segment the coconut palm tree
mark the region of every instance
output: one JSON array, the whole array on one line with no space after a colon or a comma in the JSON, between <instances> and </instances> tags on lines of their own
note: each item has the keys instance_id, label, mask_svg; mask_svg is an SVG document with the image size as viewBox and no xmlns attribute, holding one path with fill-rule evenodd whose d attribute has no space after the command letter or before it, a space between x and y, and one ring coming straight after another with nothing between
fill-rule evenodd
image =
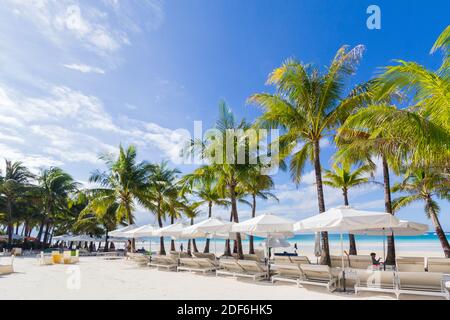
<instances>
[{"instance_id":1,"label":"coconut palm tree","mask_svg":"<svg viewBox=\"0 0 450 320\"><path fill-rule=\"evenodd\" d=\"M43 242L44 247L48 244L50 228L57 218L60 215L68 212L69 208L69 196L77 191L79 185L70 175L59 168L54 167L43 170L37 178L39 185L38 185L45 215L44 217L43 224L45 227Z\"/></svg>"},{"instance_id":2,"label":"coconut palm tree","mask_svg":"<svg viewBox=\"0 0 450 320\"><path fill-rule=\"evenodd\" d=\"M345 46L339 49L331 64L325 73L321 73L319 69L308 64L301 63L293 59L289 59L280 67L274 70L270 75L267 83L275 86L276 90L275 94L265 93L255 94L249 98L249 102L261 106L264 114L257 119L256 126L266 128L281 128L284 133L278 140L281 160L291 155L290 164L291 176L295 183L300 183L306 163L310 159L314 167L316 182L319 213L325 212L325 201L323 193L322 170L320 159L320 141L326 136L333 135L335 130L347 117L351 113L366 101L365 85L355 87L348 96L344 96L345 80L356 71L356 67L361 58L364 47L360 45L350 50ZM330 265L328 233L322 231L322 252L321 263Z\"/></svg>"},{"instance_id":3,"label":"coconut palm tree","mask_svg":"<svg viewBox=\"0 0 450 320\"><path fill-rule=\"evenodd\" d=\"M27 168L20 162L13 162L5 159L5 175L0 177L0 196L4 199L6 210L6 217L8 240L8 246L11 246L14 226L14 218L15 220L14 208L16 202L24 191L29 185L29 180L34 177Z\"/></svg>"},{"instance_id":4,"label":"coconut palm tree","mask_svg":"<svg viewBox=\"0 0 450 320\"><path fill-rule=\"evenodd\" d=\"M180 182L183 186L183 193L186 192L191 194L195 196L198 200L199 205L208 205L208 218L212 218L212 210L214 205L229 207L230 202L223 198L221 193L218 189L217 183L214 179L214 175L206 169L206 171L202 169L198 170L194 170L194 172L184 175ZM210 247L210 239L206 239L204 253L209 253Z\"/></svg>"},{"instance_id":5,"label":"coconut palm tree","mask_svg":"<svg viewBox=\"0 0 450 320\"><path fill-rule=\"evenodd\" d=\"M380 76L382 83L381 89L379 93L382 95L398 89L402 89L413 94L415 104L413 108L416 111L422 116L443 127L450 132L450 26L447 26L438 38L432 48L430 53L434 53L438 50L442 50L444 55L442 64L437 71L429 70L425 67L415 62L409 62L401 60L397 60L398 64L393 66L389 66L385 68L385 72Z\"/></svg>"},{"instance_id":6,"label":"coconut palm tree","mask_svg":"<svg viewBox=\"0 0 450 320\"><path fill-rule=\"evenodd\" d=\"M238 223L239 219L237 204L239 197L238 187L241 182L246 180L252 167L249 160L253 156L250 152L253 148L256 141L255 137L249 134L251 126L243 120L239 122L236 121L232 112L223 100L219 105L219 118L216 122L214 128L214 135L209 135L205 140L197 141L191 141L183 151L187 155L191 155L200 154L201 158L206 161L209 165L199 168L199 172L203 171L206 175L206 171L212 173L223 196L229 199L231 207L231 220ZM238 257L243 258L242 242L240 234L238 233L235 240ZM244 159L241 159L240 155L244 155Z\"/></svg>"},{"instance_id":7,"label":"coconut palm tree","mask_svg":"<svg viewBox=\"0 0 450 320\"><path fill-rule=\"evenodd\" d=\"M422 168L416 168L411 171L410 169L403 181L403 182L395 184L393 188L393 192L402 192L408 194L394 199L393 208L396 211L416 201L423 201L425 204L425 213L432 222L436 233L440 241L446 258L450 258L450 246L439 220L438 215L440 208L434 198L450 200L450 175L431 170L426 170Z\"/></svg>"},{"instance_id":8,"label":"coconut palm tree","mask_svg":"<svg viewBox=\"0 0 450 320\"><path fill-rule=\"evenodd\" d=\"M143 204L156 215L159 227L163 227L163 222L168 214L171 216L173 224L175 218L178 218L181 211L185 209L185 206L182 199L180 199L180 187L177 183L178 175L181 172L177 169L168 168L168 162L164 161L159 164L154 166L149 170L148 183L148 188L146 192L146 199ZM160 236L160 249L159 254L164 255L166 254L164 243L164 237ZM174 248L174 244L172 241L172 249Z\"/></svg>"},{"instance_id":9,"label":"coconut palm tree","mask_svg":"<svg viewBox=\"0 0 450 320\"><path fill-rule=\"evenodd\" d=\"M258 198L266 200L271 199L278 201L278 198L274 194L267 190L274 189L274 183L272 178L268 175L262 174L260 166L255 166L251 171L247 180L243 181L241 188L244 194L249 195L251 198L252 218L256 217L256 199ZM254 254L254 238L251 234L249 237L249 254Z\"/></svg>"},{"instance_id":10,"label":"coconut palm tree","mask_svg":"<svg viewBox=\"0 0 450 320\"><path fill-rule=\"evenodd\" d=\"M149 172L153 166L145 161L137 162L137 154L135 146L130 146L126 149L119 145L119 153L117 157L111 154L104 154L99 157L104 161L108 169L103 172L97 170L91 174L89 181L96 183L100 186L92 190L92 196L89 202L89 207L92 212L99 214L106 212L109 208L114 208L117 221L125 221L130 225L134 223L134 213L137 204L145 205L147 202L148 180ZM131 246L134 251L134 239Z\"/></svg>"},{"instance_id":11,"label":"coconut palm tree","mask_svg":"<svg viewBox=\"0 0 450 320\"><path fill-rule=\"evenodd\" d=\"M369 173L373 172L373 167L367 164L357 167L353 172L350 163L345 162L341 164L337 163L333 164L333 170L325 170L324 175L324 179L323 183L327 185L337 189L341 189L343 194L344 200L344 205L349 206L348 194L348 190L353 187L359 186L368 183L370 179L365 176ZM349 255L357 255L355 236L353 234L349 234Z\"/></svg>"}]
</instances>

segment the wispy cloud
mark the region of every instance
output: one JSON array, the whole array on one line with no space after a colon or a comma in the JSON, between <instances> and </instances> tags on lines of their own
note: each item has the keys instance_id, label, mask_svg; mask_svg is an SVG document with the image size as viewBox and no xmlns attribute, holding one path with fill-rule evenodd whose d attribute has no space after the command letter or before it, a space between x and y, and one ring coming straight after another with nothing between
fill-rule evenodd
<instances>
[{"instance_id":1,"label":"wispy cloud","mask_svg":"<svg viewBox=\"0 0 450 320\"><path fill-rule=\"evenodd\" d=\"M104 70L100 68L82 64L64 64L64 68L65 67L72 70L78 71L84 73L90 73L105 74L105 72Z\"/></svg>"}]
</instances>

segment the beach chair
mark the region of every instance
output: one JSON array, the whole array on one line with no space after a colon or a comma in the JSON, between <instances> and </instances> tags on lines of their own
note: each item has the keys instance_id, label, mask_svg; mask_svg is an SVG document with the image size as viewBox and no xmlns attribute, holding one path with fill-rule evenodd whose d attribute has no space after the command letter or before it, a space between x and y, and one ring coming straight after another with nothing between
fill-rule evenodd
<instances>
[{"instance_id":1,"label":"beach chair","mask_svg":"<svg viewBox=\"0 0 450 320\"><path fill-rule=\"evenodd\" d=\"M367 255L351 255L349 256L350 264L349 262L349 267L353 269L368 269L366 268L372 267L373 264L371 256Z\"/></svg>"},{"instance_id":2,"label":"beach chair","mask_svg":"<svg viewBox=\"0 0 450 320\"><path fill-rule=\"evenodd\" d=\"M397 291L397 286L396 277L394 271L382 271L366 269L353 269L350 271L356 273L356 282L354 286L355 294L361 291L382 292L390 293L395 294L398 298Z\"/></svg>"},{"instance_id":3,"label":"beach chair","mask_svg":"<svg viewBox=\"0 0 450 320\"><path fill-rule=\"evenodd\" d=\"M307 256L288 256L288 257L291 262L291 263L302 264L312 264Z\"/></svg>"},{"instance_id":4,"label":"beach chair","mask_svg":"<svg viewBox=\"0 0 450 320\"><path fill-rule=\"evenodd\" d=\"M78 260L74 257L72 256L72 252L71 250L69 251L64 251L63 253L62 262L65 264L74 264L78 262Z\"/></svg>"},{"instance_id":5,"label":"beach chair","mask_svg":"<svg viewBox=\"0 0 450 320\"><path fill-rule=\"evenodd\" d=\"M274 258L273 260L275 265L291 264L292 263L290 257L288 256L274 256Z\"/></svg>"},{"instance_id":6,"label":"beach chair","mask_svg":"<svg viewBox=\"0 0 450 320\"><path fill-rule=\"evenodd\" d=\"M12 255L17 256L22 256L22 248L21 248L16 247L11 250Z\"/></svg>"},{"instance_id":7,"label":"beach chair","mask_svg":"<svg viewBox=\"0 0 450 320\"><path fill-rule=\"evenodd\" d=\"M209 259L207 258L180 258L179 263L180 261L180 266L178 266L177 270L180 271L199 272L203 272L203 273L215 271L217 269L217 265Z\"/></svg>"},{"instance_id":8,"label":"beach chair","mask_svg":"<svg viewBox=\"0 0 450 320\"><path fill-rule=\"evenodd\" d=\"M226 258L228 259L223 259L221 258L219 262L219 269L216 270L216 276L222 275L226 275L236 277L237 277L246 273L243 267L238 263L236 259Z\"/></svg>"},{"instance_id":9,"label":"beach chair","mask_svg":"<svg viewBox=\"0 0 450 320\"><path fill-rule=\"evenodd\" d=\"M326 265L302 264L300 266L304 276L304 279L299 280L299 284L316 285L321 286L325 286L330 293L336 289L336 284L339 283L340 276L343 272L341 270L333 269Z\"/></svg>"},{"instance_id":10,"label":"beach chair","mask_svg":"<svg viewBox=\"0 0 450 320\"><path fill-rule=\"evenodd\" d=\"M438 272L446 274L450 274L450 259L448 258L428 258L428 271L431 272Z\"/></svg>"},{"instance_id":11,"label":"beach chair","mask_svg":"<svg viewBox=\"0 0 450 320\"><path fill-rule=\"evenodd\" d=\"M448 292L445 287L444 274L435 272L397 272L398 291L398 295L403 294L421 295L434 296L444 297L445 299L450 300L450 296Z\"/></svg>"},{"instance_id":12,"label":"beach chair","mask_svg":"<svg viewBox=\"0 0 450 320\"><path fill-rule=\"evenodd\" d=\"M204 259L204 258L208 259L212 261L216 261L216 257L214 253L201 253L199 252L195 253L194 251L193 255L195 258L199 258Z\"/></svg>"},{"instance_id":13,"label":"beach chair","mask_svg":"<svg viewBox=\"0 0 450 320\"><path fill-rule=\"evenodd\" d=\"M425 270L425 258L423 257L399 257L396 259L396 263L397 271L404 272L424 272Z\"/></svg>"},{"instance_id":14,"label":"beach chair","mask_svg":"<svg viewBox=\"0 0 450 320\"><path fill-rule=\"evenodd\" d=\"M157 269L164 268L168 270L177 270L178 264L178 259L175 257L171 255L167 256L163 255L159 255L155 256L152 256L150 261L147 265L151 267L156 267Z\"/></svg>"},{"instance_id":15,"label":"beach chair","mask_svg":"<svg viewBox=\"0 0 450 320\"><path fill-rule=\"evenodd\" d=\"M300 264L294 263L286 263L284 264L276 264L272 265L273 269L275 273L276 274L271 277L272 284L273 283L277 281L284 282L291 282L296 283L298 287L300 285L299 281L305 278L303 272L300 267Z\"/></svg>"},{"instance_id":16,"label":"beach chair","mask_svg":"<svg viewBox=\"0 0 450 320\"><path fill-rule=\"evenodd\" d=\"M0 275L2 275L14 273L14 270L13 265L15 256L13 254L11 257L10 264L0 264Z\"/></svg>"},{"instance_id":17,"label":"beach chair","mask_svg":"<svg viewBox=\"0 0 450 320\"><path fill-rule=\"evenodd\" d=\"M38 265L42 266L47 265L53 265L53 260L52 256L48 255L46 255L42 250L41 253L37 255L38 263Z\"/></svg>"},{"instance_id":18,"label":"beach chair","mask_svg":"<svg viewBox=\"0 0 450 320\"><path fill-rule=\"evenodd\" d=\"M269 277L268 270L266 265L253 260L238 260L237 262L244 270L245 274L241 275L240 276L252 278L255 281Z\"/></svg>"},{"instance_id":19,"label":"beach chair","mask_svg":"<svg viewBox=\"0 0 450 320\"><path fill-rule=\"evenodd\" d=\"M332 255L330 257L331 263L331 267L334 268L342 268L342 256L338 256ZM345 268L348 268L349 266L349 260L347 256L344 256L344 264Z\"/></svg>"}]
</instances>

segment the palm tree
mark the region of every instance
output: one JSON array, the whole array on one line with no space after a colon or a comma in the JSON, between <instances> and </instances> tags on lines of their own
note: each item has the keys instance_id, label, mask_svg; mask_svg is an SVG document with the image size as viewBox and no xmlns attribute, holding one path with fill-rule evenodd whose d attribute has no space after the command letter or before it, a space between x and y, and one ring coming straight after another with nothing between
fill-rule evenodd
<instances>
[{"instance_id":1,"label":"palm tree","mask_svg":"<svg viewBox=\"0 0 450 320\"><path fill-rule=\"evenodd\" d=\"M333 170L325 170L323 183L334 188L341 189L343 194L344 200L344 205L349 206L348 194L348 190L353 187L368 183L370 178L363 176L373 171L373 167L369 165L363 165L359 167L352 171L349 163L345 162L339 166L337 162L333 166ZM349 255L357 255L355 236L353 234L349 234Z\"/></svg>"},{"instance_id":2,"label":"palm tree","mask_svg":"<svg viewBox=\"0 0 450 320\"><path fill-rule=\"evenodd\" d=\"M425 201L425 213L432 222L436 233L440 241L446 258L450 258L450 246L448 241L439 221L438 216L440 209L438 203L432 198L436 197L442 199L450 200L450 178L448 174L443 174L443 173L431 170L425 170L421 168L416 168L407 174L402 183L395 184L393 188L393 192L405 192L407 195L394 199L393 206L394 210L397 211L401 208L417 201Z\"/></svg>"},{"instance_id":3,"label":"palm tree","mask_svg":"<svg viewBox=\"0 0 450 320\"><path fill-rule=\"evenodd\" d=\"M180 172L178 169L174 169L168 168L168 162L164 161L159 164L152 167L149 171L148 184L149 186L146 192L147 196L144 205L151 210L156 216L158 221L159 227L163 227L163 221L169 212L173 223L175 218L179 217L179 212L185 208L185 207L180 198L180 188L176 181L177 177ZM160 236L160 250L159 254L164 255L166 254L164 244L164 237ZM172 249L174 248L174 244L172 241Z\"/></svg>"},{"instance_id":4,"label":"palm tree","mask_svg":"<svg viewBox=\"0 0 450 320\"><path fill-rule=\"evenodd\" d=\"M95 214L101 214L105 212L110 208L114 208L117 221L125 220L130 225L134 223L134 212L138 203L144 205L147 203L148 181L149 171L153 166L144 161L137 162L137 154L135 146L130 146L126 149L119 145L119 153L117 158L110 154L101 155L100 159L104 161L108 170L104 172L96 171L91 174L89 181L99 184L99 188L93 189L92 192L93 197L91 198L88 206ZM131 246L134 251L134 239Z\"/></svg>"},{"instance_id":5,"label":"palm tree","mask_svg":"<svg viewBox=\"0 0 450 320\"><path fill-rule=\"evenodd\" d=\"M397 59L398 65L386 67L385 71L381 76L382 86L379 94L385 94L400 88L413 93L415 104L414 108L420 115L445 128L447 131L450 130L450 98L449 96L450 88L450 27L448 25L438 38L431 50L431 54L440 49L444 52L443 62L439 69L435 71L429 70L423 66L415 62L409 62Z\"/></svg>"},{"instance_id":6,"label":"palm tree","mask_svg":"<svg viewBox=\"0 0 450 320\"><path fill-rule=\"evenodd\" d=\"M73 193L77 191L79 185L70 175L59 168L55 167L50 167L52 168L42 170L38 178L40 194L43 203L44 215L43 224L45 227L43 242L44 248L47 244L49 239L49 232L52 225L59 215L65 212L67 213L69 209L69 196Z\"/></svg>"},{"instance_id":7,"label":"palm tree","mask_svg":"<svg viewBox=\"0 0 450 320\"><path fill-rule=\"evenodd\" d=\"M218 189L217 183L214 178L214 176L207 170L199 169L201 170L195 170L192 173L184 175L180 182L183 186L183 193L187 192L193 195L200 200L196 202L200 205L208 205L208 218L212 218L212 210L214 205L222 206L226 207L231 203L222 197L222 196ZM209 253L210 247L210 239L206 239L204 253Z\"/></svg>"},{"instance_id":8,"label":"palm tree","mask_svg":"<svg viewBox=\"0 0 450 320\"><path fill-rule=\"evenodd\" d=\"M271 198L277 201L279 200L275 195L268 191L269 190L274 188L274 184L273 180L270 176L262 174L259 166L255 166L251 172L247 180L242 182L242 190L244 194L248 194L251 198L252 218L256 217L256 199L259 198L266 200ZM254 254L254 238L251 234L249 237L249 254Z\"/></svg>"},{"instance_id":9,"label":"palm tree","mask_svg":"<svg viewBox=\"0 0 450 320\"><path fill-rule=\"evenodd\" d=\"M283 65L272 72L267 82L274 85L276 89L276 94L263 93L255 94L249 98L249 102L262 106L264 113L256 122L257 126L265 128L281 128L285 133L278 140L281 160L291 155L290 170L292 178L296 184L300 183L306 162L310 159L314 167L316 182L319 213L325 212L325 202L324 198L320 157L320 142L324 136L333 135L335 130L355 108L359 107L366 101L365 86L358 86L352 90L348 96L344 97L345 80L355 72L357 65L361 58L364 47L359 45L349 51L347 46L343 46L338 51L326 73L322 73L316 68L308 64L303 64L293 59L288 59ZM328 233L322 231L322 252L321 263L330 265ZM299 151L295 149L300 146Z\"/></svg>"},{"instance_id":10,"label":"palm tree","mask_svg":"<svg viewBox=\"0 0 450 320\"><path fill-rule=\"evenodd\" d=\"M14 216L14 207L16 202L23 192L25 188L29 186L29 181L33 176L27 168L20 162L13 162L5 159L5 175L0 178L0 194L5 201L6 210L7 214L6 217L8 240L8 246L12 246L12 240L14 225L13 226Z\"/></svg>"},{"instance_id":11,"label":"palm tree","mask_svg":"<svg viewBox=\"0 0 450 320\"><path fill-rule=\"evenodd\" d=\"M236 121L232 112L223 100L219 105L219 118L216 122L214 129L217 134L216 137L210 136L204 141L191 141L184 151L187 155L192 155L199 151L202 158L210 164L197 169L201 172L212 174L217 182L217 185L221 193L230 200L231 208L231 220L238 223L239 219L237 204L239 197L238 187L241 182L246 180L252 167L248 160L252 156L248 150L254 150L252 147L256 140L247 133L251 126L243 120L239 122ZM238 256L241 260L243 255L241 235L238 233L235 242ZM240 152L245 155L245 161L241 162L239 156Z\"/></svg>"}]
</instances>

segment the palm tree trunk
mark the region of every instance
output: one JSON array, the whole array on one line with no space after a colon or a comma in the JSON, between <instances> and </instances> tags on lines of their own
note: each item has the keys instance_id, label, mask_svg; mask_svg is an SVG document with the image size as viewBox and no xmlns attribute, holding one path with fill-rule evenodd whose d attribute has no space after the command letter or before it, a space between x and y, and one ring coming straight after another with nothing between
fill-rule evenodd
<instances>
[{"instance_id":1,"label":"palm tree trunk","mask_svg":"<svg viewBox=\"0 0 450 320\"><path fill-rule=\"evenodd\" d=\"M233 184L229 186L230 191L231 203L232 210L231 210L234 222L239 223L239 219L238 215L236 198L236 194L235 190L236 186ZM242 241L240 233L236 233L236 242L238 259L243 259L244 255L243 257Z\"/></svg>"},{"instance_id":2,"label":"palm tree trunk","mask_svg":"<svg viewBox=\"0 0 450 320\"><path fill-rule=\"evenodd\" d=\"M390 183L389 168L386 157L383 154L382 159L383 173L384 185L384 189L385 211L388 213L393 214L392 209L392 204L390 187ZM386 258L385 265L395 265L396 261L395 245L394 236L393 234L387 236L387 253Z\"/></svg>"},{"instance_id":3,"label":"palm tree trunk","mask_svg":"<svg viewBox=\"0 0 450 320\"><path fill-rule=\"evenodd\" d=\"M325 206L323 190L322 176L320 158L320 149L319 140L314 142L314 165L316 182L317 192L318 199L319 213L325 212ZM330 258L328 236L328 232L321 232L322 242L322 255L320 261L321 265L327 265L331 266L331 262Z\"/></svg>"},{"instance_id":4,"label":"palm tree trunk","mask_svg":"<svg viewBox=\"0 0 450 320\"><path fill-rule=\"evenodd\" d=\"M353 234L349 234L349 255L357 255L356 242L355 237ZM348 195L348 190L345 186L343 189L344 202L345 206L349 206Z\"/></svg>"},{"instance_id":5,"label":"palm tree trunk","mask_svg":"<svg viewBox=\"0 0 450 320\"><path fill-rule=\"evenodd\" d=\"M166 253L164 245L164 238L162 235L160 238L160 247L159 254L162 255L166 255ZM163 227L162 220L160 212L160 206L158 203L158 223L160 228L162 228Z\"/></svg>"},{"instance_id":6,"label":"palm tree trunk","mask_svg":"<svg viewBox=\"0 0 450 320\"><path fill-rule=\"evenodd\" d=\"M450 246L447 238L444 231L443 230L439 220L435 211L432 205L431 197L429 195L426 200L427 202L427 206L429 209L429 215L435 228L435 231L439 239L444 252L444 254L446 258L450 258Z\"/></svg>"},{"instance_id":7,"label":"palm tree trunk","mask_svg":"<svg viewBox=\"0 0 450 320\"><path fill-rule=\"evenodd\" d=\"M47 246L47 244L49 233L50 223L48 222L47 221L45 232L44 233L43 244L44 250Z\"/></svg>"},{"instance_id":8,"label":"palm tree trunk","mask_svg":"<svg viewBox=\"0 0 450 320\"><path fill-rule=\"evenodd\" d=\"M249 237L249 254L255 254L254 247L254 238L251 234ZM252 217L253 219L256 215L256 196L254 193L252 196Z\"/></svg>"},{"instance_id":9,"label":"palm tree trunk","mask_svg":"<svg viewBox=\"0 0 450 320\"><path fill-rule=\"evenodd\" d=\"M108 241L109 237L108 232L108 228L104 228L106 229L105 236L105 245L103 250L104 252L108 252Z\"/></svg>"},{"instance_id":10,"label":"palm tree trunk","mask_svg":"<svg viewBox=\"0 0 450 320\"><path fill-rule=\"evenodd\" d=\"M187 252L190 256L191 254L191 239L189 239L188 242Z\"/></svg>"},{"instance_id":11,"label":"palm tree trunk","mask_svg":"<svg viewBox=\"0 0 450 320\"><path fill-rule=\"evenodd\" d=\"M230 239L226 239L225 244L224 256L231 256L231 250L230 243ZM234 221L233 220L233 216L234 215L230 214L230 222Z\"/></svg>"},{"instance_id":12,"label":"palm tree trunk","mask_svg":"<svg viewBox=\"0 0 450 320\"><path fill-rule=\"evenodd\" d=\"M11 247L12 245L13 228L12 219L12 204L10 200L8 198L7 202L8 216L8 224L7 228L8 238L8 247Z\"/></svg>"},{"instance_id":13,"label":"palm tree trunk","mask_svg":"<svg viewBox=\"0 0 450 320\"><path fill-rule=\"evenodd\" d=\"M175 244L175 242L172 238L171 240L171 249L169 250L174 251L176 251ZM171 224L174 224L174 218L172 215L171 220Z\"/></svg>"},{"instance_id":14,"label":"palm tree trunk","mask_svg":"<svg viewBox=\"0 0 450 320\"><path fill-rule=\"evenodd\" d=\"M206 239L206 245L205 243L204 253L209 253L210 249L210 239ZM211 218L212 216L212 201L209 201L208 206L208 218Z\"/></svg>"}]
</instances>

